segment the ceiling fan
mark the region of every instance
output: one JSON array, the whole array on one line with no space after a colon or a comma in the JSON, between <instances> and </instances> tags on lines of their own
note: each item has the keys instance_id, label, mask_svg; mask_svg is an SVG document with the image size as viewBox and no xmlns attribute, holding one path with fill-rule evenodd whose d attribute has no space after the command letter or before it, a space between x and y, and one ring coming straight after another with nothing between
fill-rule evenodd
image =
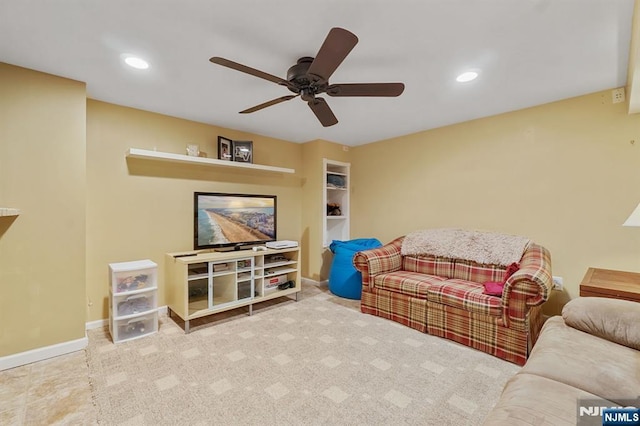
<instances>
[{"instance_id":1,"label":"ceiling fan","mask_svg":"<svg viewBox=\"0 0 640 426\"><path fill-rule=\"evenodd\" d=\"M298 59L297 63L288 69L286 80L253 68L219 57L210 58L211 62L273 82L286 87L295 94L280 97L241 111L241 114L252 113L262 109L300 96L307 103L322 125L326 127L335 125L338 121L326 101L317 95L324 93L333 97L358 97L362 96L379 97L395 97L401 95L404 89L404 83L364 83L330 84L329 79L357 43L358 39L353 33L341 28L332 28L326 38L315 58L305 57Z\"/></svg>"}]
</instances>

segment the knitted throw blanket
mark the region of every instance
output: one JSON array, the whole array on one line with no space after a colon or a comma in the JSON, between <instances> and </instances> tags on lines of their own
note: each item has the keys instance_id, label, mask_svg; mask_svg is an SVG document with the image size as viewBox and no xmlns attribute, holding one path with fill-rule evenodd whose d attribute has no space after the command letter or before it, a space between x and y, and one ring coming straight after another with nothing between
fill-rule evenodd
<instances>
[{"instance_id":1,"label":"knitted throw blanket","mask_svg":"<svg viewBox=\"0 0 640 426\"><path fill-rule=\"evenodd\" d=\"M524 237L496 233L444 228L442 229L431 229L412 232L405 237L402 244L401 255L430 255L438 257L469 260L482 264L490 264L506 266L519 261L531 241Z\"/></svg>"}]
</instances>

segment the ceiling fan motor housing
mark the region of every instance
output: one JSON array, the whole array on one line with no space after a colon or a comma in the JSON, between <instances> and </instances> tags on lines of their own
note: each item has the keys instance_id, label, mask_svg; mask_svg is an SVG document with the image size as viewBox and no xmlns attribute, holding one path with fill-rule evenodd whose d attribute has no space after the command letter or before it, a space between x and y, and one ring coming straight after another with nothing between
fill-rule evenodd
<instances>
[{"instance_id":1,"label":"ceiling fan motor housing","mask_svg":"<svg viewBox=\"0 0 640 426\"><path fill-rule=\"evenodd\" d=\"M309 57L303 57L298 59L297 63L288 69L287 74L287 80L292 83L295 87L289 87L290 91L301 94L303 99L307 101L312 100L315 94L325 92L327 84L321 77L308 74L308 70L315 58Z\"/></svg>"}]
</instances>

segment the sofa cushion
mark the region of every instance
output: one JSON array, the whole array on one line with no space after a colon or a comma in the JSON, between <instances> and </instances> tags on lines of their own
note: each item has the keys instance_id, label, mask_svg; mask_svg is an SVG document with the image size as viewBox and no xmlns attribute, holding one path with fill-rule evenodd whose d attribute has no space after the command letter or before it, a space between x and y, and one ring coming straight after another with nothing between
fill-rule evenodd
<instances>
[{"instance_id":1,"label":"sofa cushion","mask_svg":"<svg viewBox=\"0 0 640 426\"><path fill-rule=\"evenodd\" d=\"M578 415L577 404L579 399L599 399L594 395L561 382L522 372L517 374L508 381L497 404L484 420L483 424L492 426L501 425L507 426L532 425L576 426ZM601 401L603 406L611 406L616 405L608 401ZM600 424L600 419L596 419L596 424Z\"/></svg>"},{"instance_id":2,"label":"sofa cushion","mask_svg":"<svg viewBox=\"0 0 640 426\"><path fill-rule=\"evenodd\" d=\"M405 294L405 295L422 299L427 299L427 291L430 285L437 284L445 279L435 276L423 274L403 271L394 272L376 275L374 279L374 287L394 292Z\"/></svg>"},{"instance_id":3,"label":"sofa cushion","mask_svg":"<svg viewBox=\"0 0 640 426\"><path fill-rule=\"evenodd\" d=\"M640 352L581 331L567 325L559 315L547 320L526 364L521 371L558 381L620 404L629 399L640 395Z\"/></svg>"},{"instance_id":4,"label":"sofa cushion","mask_svg":"<svg viewBox=\"0 0 640 426\"><path fill-rule=\"evenodd\" d=\"M572 300L565 305L562 311L562 316L567 325L582 331L634 349L640 350L640 304L631 301L594 297L581 297Z\"/></svg>"},{"instance_id":5,"label":"sofa cushion","mask_svg":"<svg viewBox=\"0 0 640 426\"><path fill-rule=\"evenodd\" d=\"M479 264L472 261L461 259L456 259L454 269L451 278L453 278L480 283L483 283L488 281L501 282L505 280L505 275L506 267L497 265L491 265Z\"/></svg>"},{"instance_id":6,"label":"sofa cushion","mask_svg":"<svg viewBox=\"0 0 640 426\"><path fill-rule=\"evenodd\" d=\"M403 264L402 269L406 271L432 275L445 278L445 279L453 277L455 262L453 259L424 255L418 255L414 256L403 256Z\"/></svg>"},{"instance_id":7,"label":"sofa cushion","mask_svg":"<svg viewBox=\"0 0 640 426\"><path fill-rule=\"evenodd\" d=\"M483 285L478 283L459 279L451 279L437 283L433 283L427 290L429 302L443 304L479 314L498 316L502 315L501 299L485 294Z\"/></svg>"}]
</instances>

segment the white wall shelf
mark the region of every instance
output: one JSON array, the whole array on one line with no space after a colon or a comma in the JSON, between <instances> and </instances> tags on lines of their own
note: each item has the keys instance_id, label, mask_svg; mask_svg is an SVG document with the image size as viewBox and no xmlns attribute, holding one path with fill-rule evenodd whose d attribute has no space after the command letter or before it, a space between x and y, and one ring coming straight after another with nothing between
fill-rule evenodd
<instances>
[{"instance_id":1,"label":"white wall shelf","mask_svg":"<svg viewBox=\"0 0 640 426\"><path fill-rule=\"evenodd\" d=\"M196 164L208 166L216 166L248 169L292 174L295 173L294 169L271 166L221 160L203 157L197 157L180 154L160 152L135 148L130 148L127 152L126 156L130 158L136 158L157 160L180 163Z\"/></svg>"},{"instance_id":2,"label":"white wall shelf","mask_svg":"<svg viewBox=\"0 0 640 426\"><path fill-rule=\"evenodd\" d=\"M20 210L16 208L4 208L0 207L0 217L9 216L16 216L20 215Z\"/></svg>"}]
</instances>

